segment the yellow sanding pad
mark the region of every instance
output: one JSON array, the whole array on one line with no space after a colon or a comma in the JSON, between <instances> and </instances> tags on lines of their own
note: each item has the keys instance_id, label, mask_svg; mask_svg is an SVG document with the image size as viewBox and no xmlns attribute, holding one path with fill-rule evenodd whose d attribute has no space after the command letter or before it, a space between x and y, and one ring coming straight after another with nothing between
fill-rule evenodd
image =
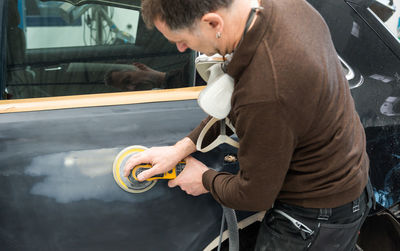
<instances>
[{"instance_id":1,"label":"yellow sanding pad","mask_svg":"<svg viewBox=\"0 0 400 251\"><path fill-rule=\"evenodd\" d=\"M141 193L149 190L156 184L157 180L146 181L140 182L131 177L129 178L124 176L124 168L127 161L130 157L138 153L146 150L147 148L143 146L138 145L134 145L126 148L121 151L117 156L114 161L113 166L113 175L114 179L119 186L125 191L132 193Z\"/></svg>"}]
</instances>

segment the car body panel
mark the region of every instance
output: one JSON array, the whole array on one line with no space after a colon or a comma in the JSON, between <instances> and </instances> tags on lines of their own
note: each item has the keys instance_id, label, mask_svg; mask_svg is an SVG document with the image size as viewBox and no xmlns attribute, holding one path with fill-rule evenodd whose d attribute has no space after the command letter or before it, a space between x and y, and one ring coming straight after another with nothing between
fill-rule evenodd
<instances>
[{"instance_id":1,"label":"car body panel","mask_svg":"<svg viewBox=\"0 0 400 251\"><path fill-rule=\"evenodd\" d=\"M370 179L374 186L378 202L387 207L396 205L400 200L399 187L395 183L395 178L390 171L399 169L400 159L400 137L400 106L400 41L386 28L382 22L368 7L371 1L326 1L310 0L309 2L319 11L326 21L330 29L335 47L339 55L354 71L354 79L349 81L352 95L355 101L355 106L366 132L367 144L367 150L370 160ZM341 13L339 17L336 13ZM389 192L389 190L397 190Z\"/></svg>"},{"instance_id":2,"label":"car body panel","mask_svg":"<svg viewBox=\"0 0 400 251\"><path fill-rule=\"evenodd\" d=\"M208 194L198 197L189 196L178 188L169 189L165 181L159 181L154 188L144 194L130 194L119 188L113 179L112 172L113 161L118 152L128 145L137 144L149 146L170 145L186 135L204 115L194 100L130 105L3 114L0 119L1 153L0 183L2 188L0 194L1 219L0 244L6 250L16 249L31 250L86 250L90 248L101 250L118 250L129 247L139 250L192 250L191 246L203 247L214 239L218 231L222 208ZM211 167L220 170L224 167L223 162L224 152L220 149L210 154L197 156ZM227 171L236 171L229 167Z\"/></svg>"}]
</instances>

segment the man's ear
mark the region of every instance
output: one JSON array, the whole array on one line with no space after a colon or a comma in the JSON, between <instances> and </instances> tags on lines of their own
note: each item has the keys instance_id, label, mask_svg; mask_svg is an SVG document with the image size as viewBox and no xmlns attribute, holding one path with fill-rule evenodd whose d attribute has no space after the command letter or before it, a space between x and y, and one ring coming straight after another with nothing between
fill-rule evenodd
<instances>
[{"instance_id":1,"label":"man's ear","mask_svg":"<svg viewBox=\"0 0 400 251\"><path fill-rule=\"evenodd\" d=\"M211 12L212 13L207 13L201 18L201 22L207 26L207 27L212 29L216 32L222 32L224 24L224 22L222 18L219 14Z\"/></svg>"}]
</instances>

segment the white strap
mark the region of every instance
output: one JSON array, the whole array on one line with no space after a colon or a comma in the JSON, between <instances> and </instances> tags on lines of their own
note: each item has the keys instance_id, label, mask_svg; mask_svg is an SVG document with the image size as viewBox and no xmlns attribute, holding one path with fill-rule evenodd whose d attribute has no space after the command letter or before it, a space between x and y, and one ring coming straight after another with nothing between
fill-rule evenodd
<instances>
[{"instance_id":1,"label":"white strap","mask_svg":"<svg viewBox=\"0 0 400 251\"><path fill-rule=\"evenodd\" d=\"M276 209L274 209L274 211L280 214L284 217L291 221L293 225L301 231L302 231L311 235L315 232L308 227L308 226L301 222L295 219L284 212L280 210Z\"/></svg>"},{"instance_id":2,"label":"white strap","mask_svg":"<svg viewBox=\"0 0 400 251\"><path fill-rule=\"evenodd\" d=\"M226 143L234 147L239 148L239 143L226 135L227 134L220 134L212 143L207 146L201 149L202 143L207 132L217 121L220 121L216 118L212 117L205 126L202 130L198 138L196 145L197 150L200 151L204 153L209 151L221 144ZM235 133L235 129L228 118L226 118L225 121L226 125ZM222 130L220 131L224 131L226 130Z\"/></svg>"}]
</instances>

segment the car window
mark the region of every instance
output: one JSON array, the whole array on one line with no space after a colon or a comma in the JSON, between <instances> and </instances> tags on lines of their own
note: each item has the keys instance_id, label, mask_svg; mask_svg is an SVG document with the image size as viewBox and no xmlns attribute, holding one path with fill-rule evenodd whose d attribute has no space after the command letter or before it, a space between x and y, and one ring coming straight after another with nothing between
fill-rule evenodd
<instances>
[{"instance_id":1,"label":"car window","mask_svg":"<svg viewBox=\"0 0 400 251\"><path fill-rule=\"evenodd\" d=\"M91 4L76 7L68 3L56 2L42 2L37 0L33 1L28 1L32 6L28 6L25 10L25 25L26 45L27 49L62 47L103 45L124 44L134 44L137 33L139 15L139 11Z\"/></svg>"},{"instance_id":2,"label":"car window","mask_svg":"<svg viewBox=\"0 0 400 251\"><path fill-rule=\"evenodd\" d=\"M60 96L86 94L173 88L192 86L194 81L194 52L189 50L184 53L179 53L174 44L169 43L156 29L148 30L141 18L139 7L128 9L105 5L89 4L76 6L60 1L20 0L8 0L7 51L7 77L4 98L13 99Z\"/></svg>"},{"instance_id":3,"label":"car window","mask_svg":"<svg viewBox=\"0 0 400 251\"><path fill-rule=\"evenodd\" d=\"M379 18L382 22L388 29L389 31L399 39L400 39L400 12L396 9L400 7L400 0L376 0L371 3L370 8L377 18Z\"/></svg>"}]
</instances>

